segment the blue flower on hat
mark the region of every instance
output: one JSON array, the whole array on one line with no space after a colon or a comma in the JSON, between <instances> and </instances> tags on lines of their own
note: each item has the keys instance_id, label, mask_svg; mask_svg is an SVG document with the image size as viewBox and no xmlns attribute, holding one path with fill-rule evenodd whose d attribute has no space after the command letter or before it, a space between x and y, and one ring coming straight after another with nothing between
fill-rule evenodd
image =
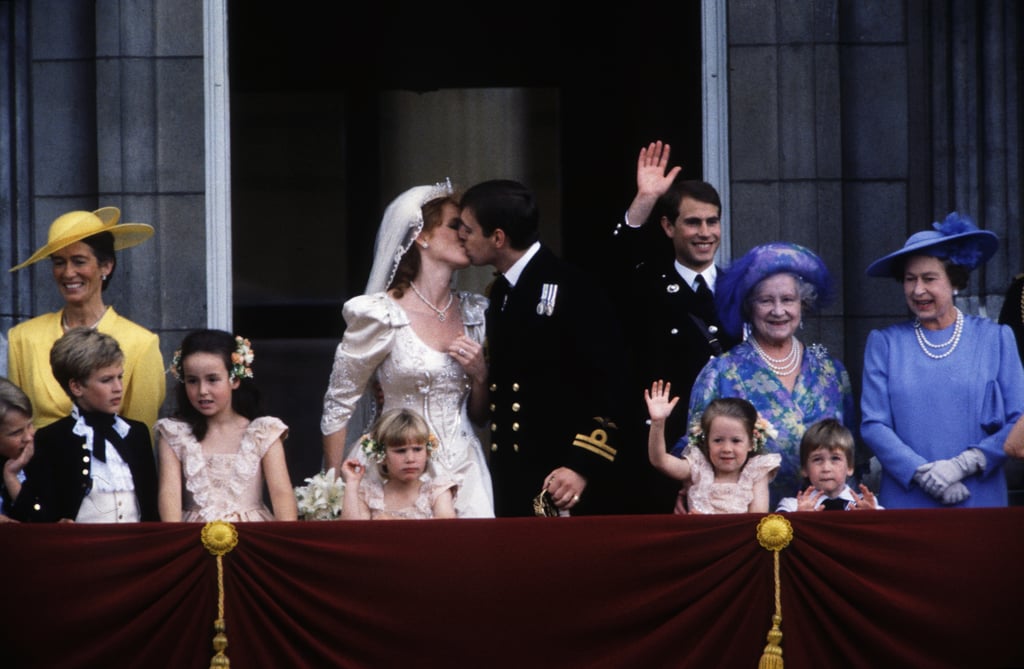
<instances>
[{"instance_id":1,"label":"blue flower on hat","mask_svg":"<svg viewBox=\"0 0 1024 669\"><path fill-rule=\"evenodd\" d=\"M937 257L944 257L954 264L972 268L976 267L982 258L983 252L980 246L969 239L964 239L959 243L950 243L946 249L937 249ZM970 217L951 211L942 222L933 222L933 228L948 237L954 235L977 231L978 229Z\"/></svg>"},{"instance_id":2,"label":"blue flower on hat","mask_svg":"<svg viewBox=\"0 0 1024 669\"><path fill-rule=\"evenodd\" d=\"M948 214L942 222L932 223L932 229L920 231L911 235L901 249L888 254L870 264L866 271L869 276L901 278L905 259L912 255L925 255L947 260L951 263L972 270L992 257L998 248L998 237L991 231L979 229L970 217L954 211Z\"/></svg>"}]
</instances>

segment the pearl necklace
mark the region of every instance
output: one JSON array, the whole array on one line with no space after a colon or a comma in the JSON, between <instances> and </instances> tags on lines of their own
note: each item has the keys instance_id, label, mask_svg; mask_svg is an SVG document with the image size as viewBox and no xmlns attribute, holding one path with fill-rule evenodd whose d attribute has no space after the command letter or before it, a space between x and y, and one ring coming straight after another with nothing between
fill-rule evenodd
<instances>
[{"instance_id":1,"label":"pearl necklace","mask_svg":"<svg viewBox=\"0 0 1024 669\"><path fill-rule=\"evenodd\" d=\"M769 368L773 370L778 376L787 376L795 371L799 365L801 357L801 345L795 336L791 336L791 350L787 355L777 359L770 356L762 349L757 341L756 336L751 336L749 339L753 348Z\"/></svg>"},{"instance_id":2,"label":"pearl necklace","mask_svg":"<svg viewBox=\"0 0 1024 669\"><path fill-rule=\"evenodd\" d=\"M67 331L73 327L68 323L67 318L67 312L63 310L61 318L61 324L63 331L67 332ZM99 318L91 325L86 327L95 330L100 322L106 314L107 308L105 306Z\"/></svg>"},{"instance_id":3,"label":"pearl necklace","mask_svg":"<svg viewBox=\"0 0 1024 669\"><path fill-rule=\"evenodd\" d=\"M962 334L964 320L963 313L956 307L957 314L953 333L949 340L945 342L936 344L931 342L925 337L921 323L919 319L915 319L914 324L915 333L919 347L928 357L936 360L945 358L952 354L957 347ZM935 349L948 348L944 353L933 353L929 348Z\"/></svg>"},{"instance_id":4,"label":"pearl necklace","mask_svg":"<svg viewBox=\"0 0 1024 669\"><path fill-rule=\"evenodd\" d=\"M454 298L454 293L450 291L448 300L444 308L440 309L431 302L419 291L414 282L410 281L410 285L414 293L418 296L420 300L436 313L439 321L442 322L446 321L446 314L452 305Z\"/></svg>"}]
</instances>

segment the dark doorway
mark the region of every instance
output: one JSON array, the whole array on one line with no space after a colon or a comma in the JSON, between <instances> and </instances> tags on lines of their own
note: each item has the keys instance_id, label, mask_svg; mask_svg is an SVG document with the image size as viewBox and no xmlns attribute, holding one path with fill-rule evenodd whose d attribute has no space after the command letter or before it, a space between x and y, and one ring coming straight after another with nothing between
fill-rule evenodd
<instances>
[{"instance_id":1,"label":"dark doorway","mask_svg":"<svg viewBox=\"0 0 1024 669\"><path fill-rule=\"evenodd\" d=\"M530 0L502 6L463 2L441 4L386 1L361 5L358 15L340 3L269 4L233 0L229 5L232 148L234 307L235 330L265 344L263 389L270 409L292 426L290 458L293 479L299 482L319 467L319 410L334 347L343 329L340 305L361 290L368 272L375 228L345 221L376 221L392 193L382 193L380 95L383 91L505 87L557 89L560 164L548 170L552 183L538 185L560 193L561 211L543 213L558 220L562 255L599 275L612 230L635 191L635 163L640 147L657 138L671 142L674 160L693 178L701 178L701 81L700 2L665 3L642 0L601 10L585 5Z\"/></svg>"}]
</instances>

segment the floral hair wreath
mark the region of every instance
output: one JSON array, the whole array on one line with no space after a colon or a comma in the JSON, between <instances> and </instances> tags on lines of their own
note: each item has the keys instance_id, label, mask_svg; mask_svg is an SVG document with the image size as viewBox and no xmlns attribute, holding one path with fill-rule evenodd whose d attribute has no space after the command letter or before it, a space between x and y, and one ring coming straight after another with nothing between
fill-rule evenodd
<instances>
[{"instance_id":1,"label":"floral hair wreath","mask_svg":"<svg viewBox=\"0 0 1024 669\"><path fill-rule=\"evenodd\" d=\"M249 339L239 336L235 336L236 349L231 353L231 366L229 370L229 375L240 380L244 378L254 378L251 366L254 359L254 353ZM173 355L171 364L168 370L179 382L184 382L184 374L181 349L177 349Z\"/></svg>"},{"instance_id":2,"label":"floral hair wreath","mask_svg":"<svg viewBox=\"0 0 1024 669\"><path fill-rule=\"evenodd\" d=\"M759 414L753 428L753 442L750 452L757 453L763 450L766 446L768 440L777 438L778 433L774 426ZM698 421L692 424L688 431L689 443L703 449L706 445L706 436L701 427L701 423Z\"/></svg>"},{"instance_id":3,"label":"floral hair wreath","mask_svg":"<svg viewBox=\"0 0 1024 669\"><path fill-rule=\"evenodd\" d=\"M379 463L383 462L385 457L386 449L382 443L374 439L368 434L364 434L360 439L360 445L362 450L369 460ZM433 434L429 434L425 443L428 458L432 457L439 445L437 437Z\"/></svg>"}]
</instances>

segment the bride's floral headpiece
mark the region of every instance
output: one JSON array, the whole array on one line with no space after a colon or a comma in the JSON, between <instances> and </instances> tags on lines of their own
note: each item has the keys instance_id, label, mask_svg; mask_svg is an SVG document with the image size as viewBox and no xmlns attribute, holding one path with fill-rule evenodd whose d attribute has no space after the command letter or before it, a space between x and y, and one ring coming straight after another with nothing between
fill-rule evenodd
<instances>
[{"instance_id":1,"label":"bride's floral headpiece","mask_svg":"<svg viewBox=\"0 0 1024 669\"><path fill-rule=\"evenodd\" d=\"M759 414L753 428L753 442L749 453L760 453L766 446L768 440L777 438L778 433L774 426ZM699 420L690 425L688 432L688 442L702 449L707 447L706 441L707 437L702 428Z\"/></svg>"},{"instance_id":2,"label":"bride's floral headpiece","mask_svg":"<svg viewBox=\"0 0 1024 669\"><path fill-rule=\"evenodd\" d=\"M385 459L386 449L385 445L379 441L374 439L370 434L364 434L360 439L360 445L364 453L370 461L381 463ZM429 434L424 444L426 448L428 458L432 457L438 446L438 441L435 435Z\"/></svg>"},{"instance_id":3,"label":"bride's floral headpiece","mask_svg":"<svg viewBox=\"0 0 1024 669\"><path fill-rule=\"evenodd\" d=\"M231 354L231 365L228 371L230 376L240 380L244 378L254 378L251 366L254 359L254 353L249 340L240 336L235 336L236 349ZM179 382L184 382L184 374L181 349L176 349L173 355L171 364L168 370Z\"/></svg>"}]
</instances>

